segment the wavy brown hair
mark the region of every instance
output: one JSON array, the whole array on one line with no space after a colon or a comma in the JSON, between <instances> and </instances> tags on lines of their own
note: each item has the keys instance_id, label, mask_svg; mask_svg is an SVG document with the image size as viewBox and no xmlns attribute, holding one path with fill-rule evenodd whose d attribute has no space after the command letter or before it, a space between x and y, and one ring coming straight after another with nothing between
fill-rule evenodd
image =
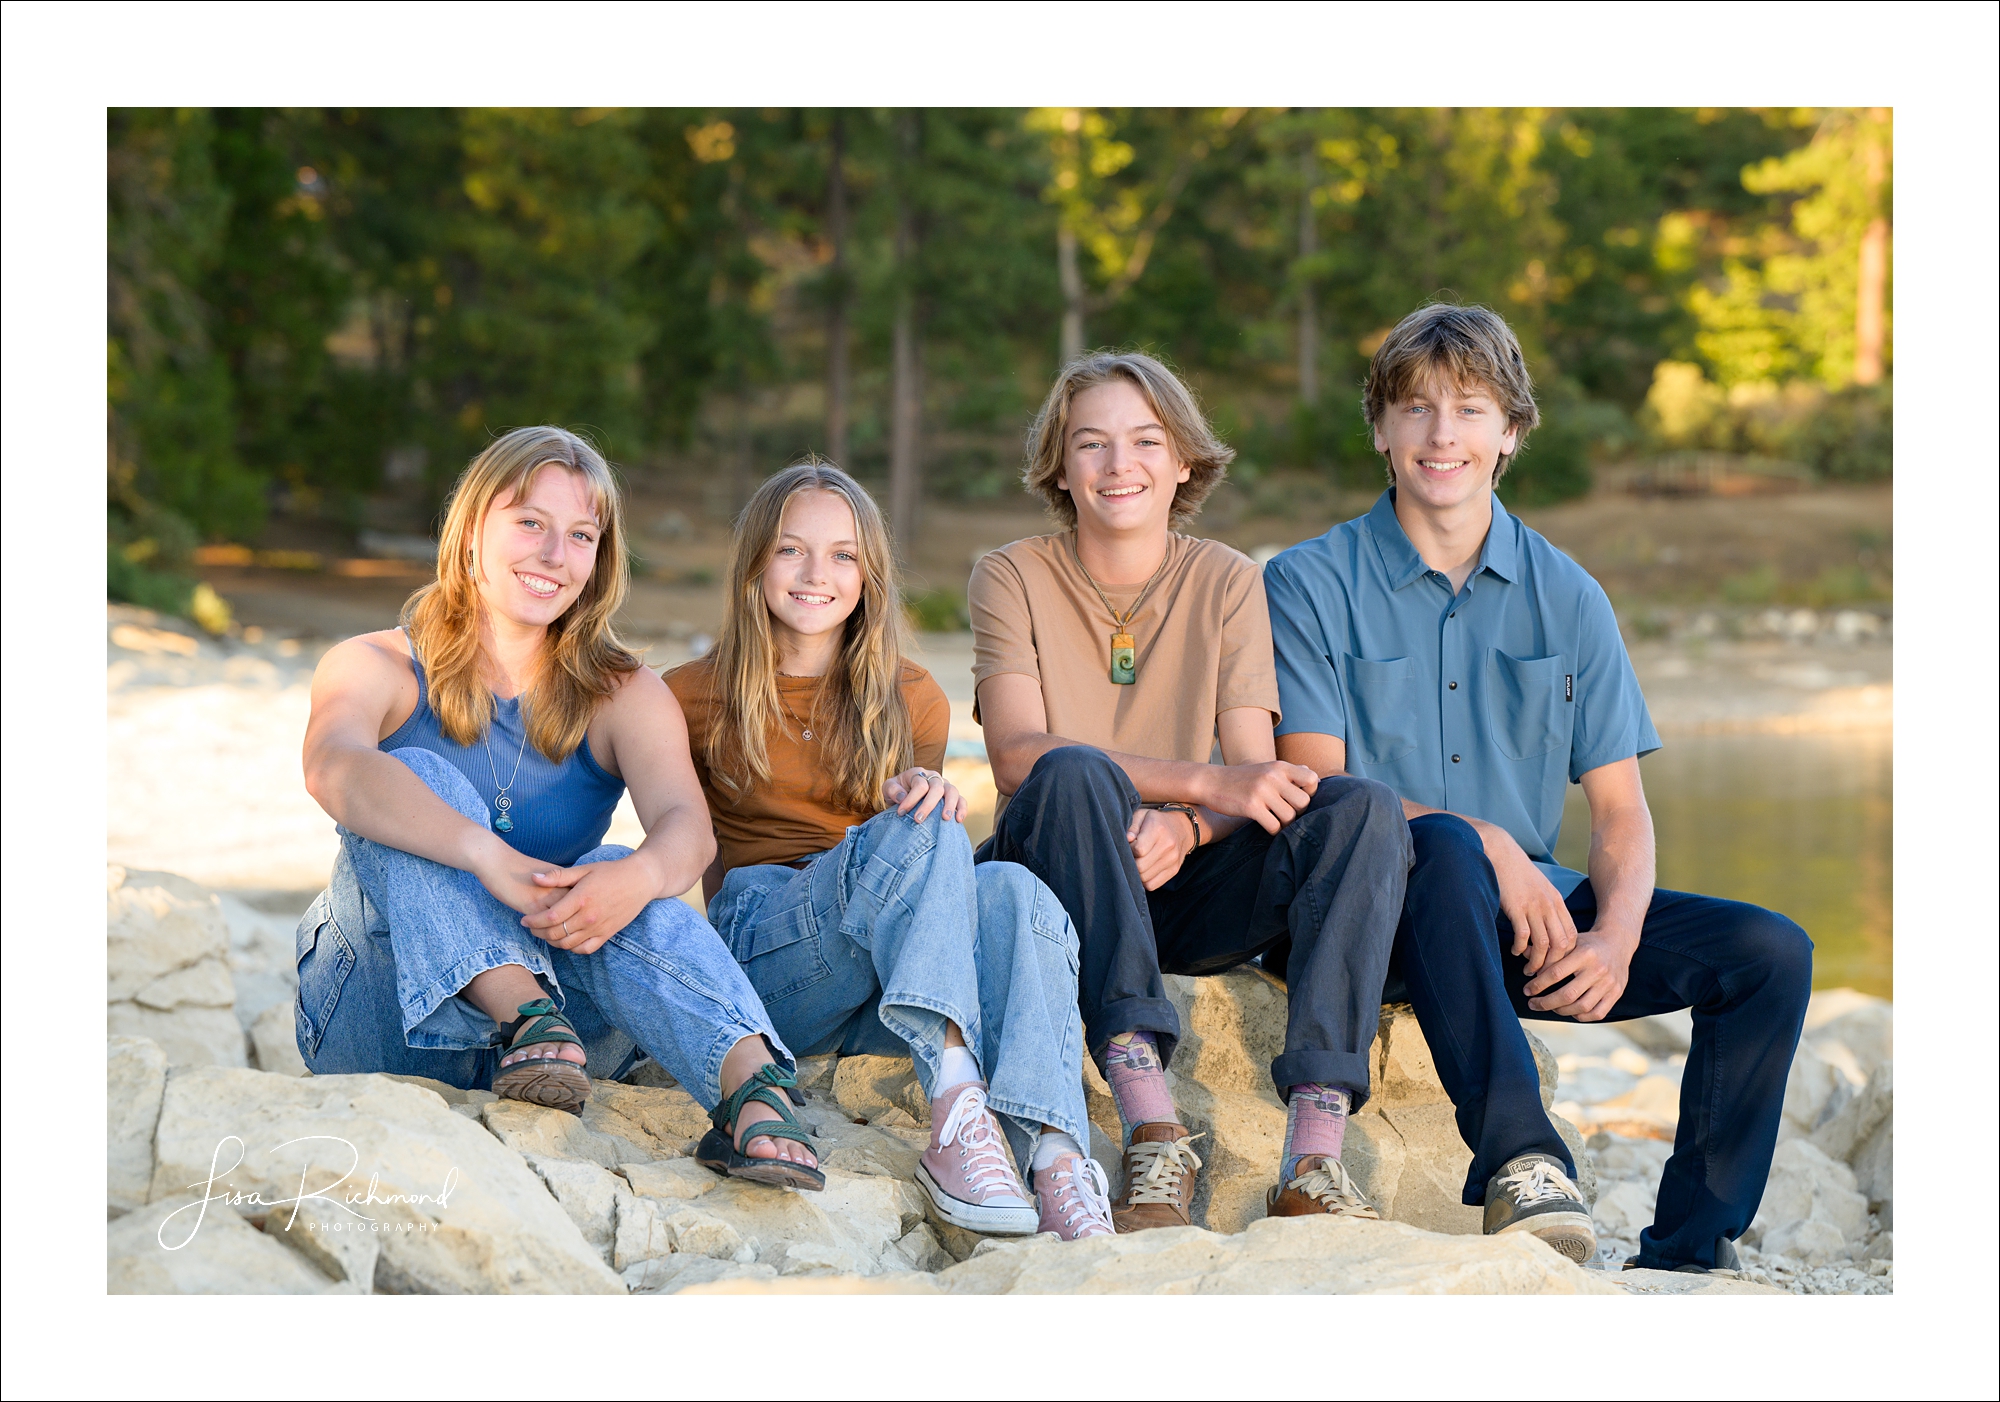
<instances>
[{"instance_id":1,"label":"wavy brown hair","mask_svg":"<svg viewBox=\"0 0 2000 1402\"><path fill-rule=\"evenodd\" d=\"M1170 514L1170 527L1177 530L1193 522L1207 496L1223 478L1236 453L1216 437L1191 390L1159 360L1142 353L1097 351L1075 358L1062 368L1028 434L1022 484L1043 500L1049 516L1067 530L1075 528L1076 512L1071 493L1055 484L1063 472L1071 403L1078 393L1123 378L1138 389L1168 434L1180 463L1190 469L1189 479L1177 486Z\"/></svg>"},{"instance_id":2,"label":"wavy brown hair","mask_svg":"<svg viewBox=\"0 0 2000 1402\"><path fill-rule=\"evenodd\" d=\"M452 489L439 542L436 580L413 593L401 614L427 682L430 703L446 735L459 744L473 744L486 733L493 714L493 695L481 673L481 600L477 589L475 547L481 525L494 505L526 495L537 472L553 466L584 478L600 530L594 567L578 598L549 627L536 675L523 698L529 739L550 761L561 762L579 747L596 708L642 660L616 636L610 621L629 591L629 568L619 486L606 461L588 441L560 427L542 426L512 430L492 443L469 464Z\"/></svg>"},{"instance_id":3,"label":"wavy brown hair","mask_svg":"<svg viewBox=\"0 0 2000 1402\"><path fill-rule=\"evenodd\" d=\"M1372 428L1379 425L1389 406L1422 392L1436 379L1459 393L1480 389L1491 395L1517 433L1515 452L1498 458L1492 480L1496 487L1540 420L1532 382L1519 341L1501 316L1483 306L1433 302L1405 316L1391 331L1373 355L1364 386L1363 417ZM1390 487L1395 486L1394 467L1383 454Z\"/></svg>"},{"instance_id":4,"label":"wavy brown hair","mask_svg":"<svg viewBox=\"0 0 2000 1402\"><path fill-rule=\"evenodd\" d=\"M880 807L883 782L914 764L913 724L901 688L908 637L889 533L878 506L858 483L835 465L814 457L774 474L763 483L737 518L729 563L726 610L713 658L712 694L719 700L718 721L709 728L706 749L711 778L722 790L738 795L771 779L766 737L786 722L777 687L777 653L763 591L763 575L777 547L788 503L808 490L832 492L843 498L852 511L861 563L862 597L846 621L838 657L823 679L815 706L834 799L848 811L871 812Z\"/></svg>"}]
</instances>

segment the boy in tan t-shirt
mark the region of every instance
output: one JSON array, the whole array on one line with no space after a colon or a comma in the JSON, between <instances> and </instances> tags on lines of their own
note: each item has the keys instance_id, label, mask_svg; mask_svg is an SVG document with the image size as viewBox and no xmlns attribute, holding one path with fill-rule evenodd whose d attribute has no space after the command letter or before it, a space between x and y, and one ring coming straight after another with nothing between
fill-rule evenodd
<instances>
[{"instance_id":1,"label":"boy in tan t-shirt","mask_svg":"<svg viewBox=\"0 0 2000 1402\"><path fill-rule=\"evenodd\" d=\"M1144 354L1098 354L1077 358L1061 372L1036 423L1024 480L1066 530L1013 543L980 559L970 580L978 709L1003 806L978 858L1024 864L1061 898L1080 934L1079 996L1087 1044L1105 1071L1126 1132L1122 1185L1112 1216L1119 1232L1188 1223L1197 1156L1167 1092L1164 1072L1181 1030L1161 973L1215 974L1262 955L1291 991L1285 1050L1271 1070L1289 1110L1284 1162L1266 1201L1272 1215L1374 1214L1338 1161L1345 1117L1368 1097L1368 1058L1411 853L1399 800L1386 786L1277 761L1272 729L1279 707L1264 587L1256 565L1222 543L1179 535L1234 455L1210 430L1188 390L1163 366Z\"/></svg>"}]
</instances>

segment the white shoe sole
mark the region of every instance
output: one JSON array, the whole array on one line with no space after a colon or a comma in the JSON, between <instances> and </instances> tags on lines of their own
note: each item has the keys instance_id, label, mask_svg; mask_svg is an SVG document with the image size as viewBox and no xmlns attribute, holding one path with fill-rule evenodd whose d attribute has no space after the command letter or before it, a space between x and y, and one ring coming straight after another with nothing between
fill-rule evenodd
<instances>
[{"instance_id":1,"label":"white shoe sole","mask_svg":"<svg viewBox=\"0 0 2000 1402\"><path fill-rule=\"evenodd\" d=\"M924 1165L920 1163L915 1176L928 1197L932 1211L945 1223L983 1234L1021 1236L1037 1234L1039 1226L1039 1209L1032 1205L1017 1207L986 1207L956 1199L944 1191Z\"/></svg>"},{"instance_id":2,"label":"white shoe sole","mask_svg":"<svg viewBox=\"0 0 2000 1402\"><path fill-rule=\"evenodd\" d=\"M1512 1232L1526 1232L1535 1236L1560 1254L1581 1265L1596 1253L1597 1241L1591 1219L1583 1213L1549 1212L1528 1217L1501 1229L1496 1235Z\"/></svg>"}]
</instances>

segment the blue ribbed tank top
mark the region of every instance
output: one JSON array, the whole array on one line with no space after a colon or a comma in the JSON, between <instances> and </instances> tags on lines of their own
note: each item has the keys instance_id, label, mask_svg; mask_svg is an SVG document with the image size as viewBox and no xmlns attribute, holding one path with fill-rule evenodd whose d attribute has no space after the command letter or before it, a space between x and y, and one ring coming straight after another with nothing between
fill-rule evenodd
<instances>
[{"instance_id":1,"label":"blue ribbed tank top","mask_svg":"<svg viewBox=\"0 0 2000 1402\"><path fill-rule=\"evenodd\" d=\"M490 823L500 815L494 803L500 784L507 783L519 754L519 772L509 790L513 830L498 834L513 848L539 861L567 867L602 842L625 786L596 763L586 736L567 760L557 765L526 741L522 700L494 698L494 712L486 742L463 746L447 737L429 701L427 677L413 650L413 666L419 686L419 703L410 717L378 746L384 752L412 746L436 753L463 773L487 802Z\"/></svg>"}]
</instances>

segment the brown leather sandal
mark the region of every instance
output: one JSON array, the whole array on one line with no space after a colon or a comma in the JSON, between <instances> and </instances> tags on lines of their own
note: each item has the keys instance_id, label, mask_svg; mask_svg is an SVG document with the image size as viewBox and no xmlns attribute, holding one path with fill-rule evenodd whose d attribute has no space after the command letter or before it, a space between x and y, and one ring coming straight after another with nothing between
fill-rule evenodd
<instances>
[{"instance_id":1,"label":"brown leather sandal","mask_svg":"<svg viewBox=\"0 0 2000 1402\"><path fill-rule=\"evenodd\" d=\"M502 1067L493 1081L492 1090L498 1096L579 1114L590 1093L591 1081L583 1065L553 1056L529 1057ZM567 1044L584 1046L571 1023L556 1009L551 999L543 998L518 1005L519 1018L500 1025L495 1045L504 1046L508 1053L539 1044Z\"/></svg>"}]
</instances>

